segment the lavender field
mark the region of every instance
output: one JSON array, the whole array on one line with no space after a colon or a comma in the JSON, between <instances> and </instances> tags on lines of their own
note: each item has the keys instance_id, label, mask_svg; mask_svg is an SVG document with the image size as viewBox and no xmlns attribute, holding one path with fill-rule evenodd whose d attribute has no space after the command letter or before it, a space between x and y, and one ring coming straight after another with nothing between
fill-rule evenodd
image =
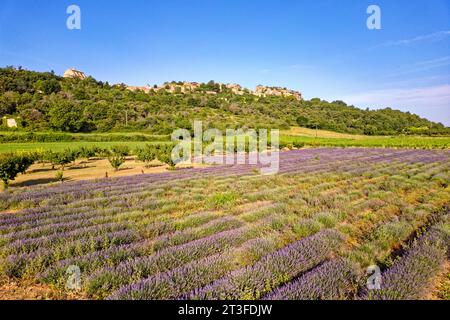
<instances>
[{"instance_id":1,"label":"lavender field","mask_svg":"<svg viewBox=\"0 0 450 320\"><path fill-rule=\"evenodd\" d=\"M425 299L439 297L438 279L445 275L450 243L450 152L446 150L324 149L296 150L280 153L280 174L268 176L261 175L258 167L249 165L221 166L173 171L165 173L59 184L16 189L0 194L0 275L5 278L48 286L61 292L74 291L90 299L277 299ZM366 268L372 265L380 266L382 283L380 289L368 290ZM80 278L75 289L67 286L73 267L80 271Z\"/></svg>"}]
</instances>

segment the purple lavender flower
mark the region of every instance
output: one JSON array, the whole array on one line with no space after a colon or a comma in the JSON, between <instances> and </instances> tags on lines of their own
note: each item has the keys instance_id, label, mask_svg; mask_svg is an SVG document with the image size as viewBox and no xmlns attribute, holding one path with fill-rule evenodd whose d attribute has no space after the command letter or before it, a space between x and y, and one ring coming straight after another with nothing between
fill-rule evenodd
<instances>
[{"instance_id":1,"label":"purple lavender flower","mask_svg":"<svg viewBox=\"0 0 450 320\"><path fill-rule=\"evenodd\" d=\"M385 271L382 275L381 290L369 290L365 287L360 296L361 299L380 300L415 300L423 298L424 293L429 286L430 280L439 273L444 263L448 258L450 243L450 235L448 232L448 222L446 226L441 224L431 228L431 230L421 237L417 241L405 255L395 262L393 266Z\"/></svg>"},{"instance_id":2,"label":"purple lavender flower","mask_svg":"<svg viewBox=\"0 0 450 320\"><path fill-rule=\"evenodd\" d=\"M329 257L332 252L340 247L342 239L340 234L333 230L323 230L323 231L285 247L280 250L266 256L254 265L237 270L205 287L194 291L183 298L190 299L228 299L232 300L247 299L257 299L277 286L290 280L294 277L304 272L320 263Z\"/></svg>"},{"instance_id":3,"label":"purple lavender flower","mask_svg":"<svg viewBox=\"0 0 450 320\"><path fill-rule=\"evenodd\" d=\"M296 280L281 287L276 289L264 298L268 300L342 300L351 297L356 291L358 286L359 280L357 273L350 263L342 259L338 259L326 262L300 277Z\"/></svg>"}]
</instances>

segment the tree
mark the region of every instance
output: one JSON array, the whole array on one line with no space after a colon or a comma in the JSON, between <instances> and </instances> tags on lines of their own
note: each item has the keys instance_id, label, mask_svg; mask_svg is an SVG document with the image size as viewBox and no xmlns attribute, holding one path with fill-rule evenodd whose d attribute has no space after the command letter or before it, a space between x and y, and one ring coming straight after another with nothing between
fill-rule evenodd
<instances>
[{"instance_id":1,"label":"tree","mask_svg":"<svg viewBox=\"0 0 450 320\"><path fill-rule=\"evenodd\" d=\"M173 160L172 157L172 152L173 146L172 144L168 144L166 145L160 145L157 155L158 160L170 166L170 168L175 168L176 164Z\"/></svg>"},{"instance_id":2,"label":"tree","mask_svg":"<svg viewBox=\"0 0 450 320\"><path fill-rule=\"evenodd\" d=\"M148 144L143 148L137 149L136 152L136 159L139 161L146 163L146 165L155 160L157 156L156 153L156 148L153 146Z\"/></svg>"},{"instance_id":3,"label":"tree","mask_svg":"<svg viewBox=\"0 0 450 320\"><path fill-rule=\"evenodd\" d=\"M7 92L2 95L0 95L0 116L9 115L11 115L15 113L19 103L20 98L20 94L19 94L15 92Z\"/></svg>"},{"instance_id":4,"label":"tree","mask_svg":"<svg viewBox=\"0 0 450 320\"><path fill-rule=\"evenodd\" d=\"M111 154L108 158L109 161L111 165L115 170L115 171L119 171L120 166L125 162L125 157L119 154Z\"/></svg>"},{"instance_id":5,"label":"tree","mask_svg":"<svg viewBox=\"0 0 450 320\"><path fill-rule=\"evenodd\" d=\"M130 148L128 146L124 145L116 145L112 147L111 150L113 154L120 155L124 157L129 156L130 152Z\"/></svg>"},{"instance_id":6,"label":"tree","mask_svg":"<svg viewBox=\"0 0 450 320\"><path fill-rule=\"evenodd\" d=\"M5 190L8 188L10 180L14 180L19 173L24 173L34 162L34 157L29 155L22 155L10 153L11 154L0 154L0 178L3 182Z\"/></svg>"},{"instance_id":7,"label":"tree","mask_svg":"<svg viewBox=\"0 0 450 320\"><path fill-rule=\"evenodd\" d=\"M183 95L157 90L149 94L128 91L125 85L108 86L91 78L84 81L61 78L51 73L35 72L11 68L0 68L0 116L21 116L20 124L24 129L30 131L45 131L50 130L72 132L89 132L95 130L103 132L125 129L125 112L129 113L127 129L142 130L152 134L170 134L176 127L189 128L195 118L220 129L246 127L254 128L280 129L298 125L314 128L316 122L319 128L341 132L359 134L366 132L376 135L389 134L450 134L450 129L438 123L433 123L416 115L391 109L359 109L340 101L327 102L318 98L300 101L287 97L277 96L257 97L246 89L244 96L235 94L213 81L201 84L194 92L187 92ZM206 90L216 92L217 95L205 94Z\"/></svg>"},{"instance_id":8,"label":"tree","mask_svg":"<svg viewBox=\"0 0 450 320\"><path fill-rule=\"evenodd\" d=\"M44 155L45 159L51 163L53 167L51 168L54 169L56 165L61 167L61 171L64 171L65 166L76 160L77 153L69 149L60 152L56 152L50 151L45 154L47 155Z\"/></svg>"},{"instance_id":9,"label":"tree","mask_svg":"<svg viewBox=\"0 0 450 320\"><path fill-rule=\"evenodd\" d=\"M42 91L43 93L48 95L52 93L57 93L61 90L61 86L59 82L55 79L51 79L49 80L38 80L35 85L36 90Z\"/></svg>"},{"instance_id":10,"label":"tree","mask_svg":"<svg viewBox=\"0 0 450 320\"><path fill-rule=\"evenodd\" d=\"M86 147L84 146L80 148L77 153L78 153L78 157L86 159L86 161L89 161L92 156L93 158L96 154L96 149L94 148Z\"/></svg>"},{"instance_id":11,"label":"tree","mask_svg":"<svg viewBox=\"0 0 450 320\"><path fill-rule=\"evenodd\" d=\"M82 110L78 107L72 103L68 101L62 101L56 100L51 106L49 110L49 122L51 127L56 130L72 132L80 132L86 124L82 117Z\"/></svg>"},{"instance_id":12,"label":"tree","mask_svg":"<svg viewBox=\"0 0 450 320\"><path fill-rule=\"evenodd\" d=\"M303 127L307 127L309 124L309 119L304 116L299 116L296 121L299 126Z\"/></svg>"},{"instance_id":13,"label":"tree","mask_svg":"<svg viewBox=\"0 0 450 320\"><path fill-rule=\"evenodd\" d=\"M95 156L96 154L96 149L93 147L87 147L83 146L78 150L76 151L78 159L79 158L87 159L86 160L88 163L90 159L90 158ZM85 165L86 167L86 164Z\"/></svg>"}]
</instances>

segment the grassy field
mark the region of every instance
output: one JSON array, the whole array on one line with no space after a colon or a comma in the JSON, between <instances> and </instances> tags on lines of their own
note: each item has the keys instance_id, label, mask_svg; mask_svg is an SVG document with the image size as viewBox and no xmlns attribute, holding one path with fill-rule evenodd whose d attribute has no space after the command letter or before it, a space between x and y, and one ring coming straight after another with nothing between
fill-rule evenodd
<instances>
[{"instance_id":1,"label":"grassy field","mask_svg":"<svg viewBox=\"0 0 450 320\"><path fill-rule=\"evenodd\" d=\"M430 149L433 148L441 149L450 147L450 137L405 136L369 136L344 134L328 131L295 127L290 130L285 131L281 131L280 141L284 144L302 143L307 147L330 147L334 146L339 147L369 147L420 148ZM50 150L59 151L70 148L74 149L84 146L97 146L107 148L117 145L126 145L133 149L141 147L149 143L153 143L169 142L168 136L154 136L136 132L116 132L118 133L95 134L63 134L67 137L73 137L74 141L52 142L16 142L0 143L0 153L20 151ZM149 141L133 141L134 138L139 139L145 138ZM112 141L90 141L88 140L103 139ZM1 134L7 135L12 133L0 133ZM131 141L124 141L125 137Z\"/></svg>"},{"instance_id":2,"label":"grassy field","mask_svg":"<svg viewBox=\"0 0 450 320\"><path fill-rule=\"evenodd\" d=\"M280 132L282 135L291 136L296 136L320 138L353 139L351 140L358 139L364 139L368 136L340 133L324 130L318 130L301 127L293 127L289 130L284 130Z\"/></svg>"},{"instance_id":3,"label":"grassy field","mask_svg":"<svg viewBox=\"0 0 450 320\"><path fill-rule=\"evenodd\" d=\"M380 147L409 148L450 148L450 137L407 136L375 136L355 135L338 133L330 131L309 129L308 128L294 127L289 130L281 131L281 141L288 143L299 142L303 143L307 146L323 146L354 147Z\"/></svg>"},{"instance_id":4,"label":"grassy field","mask_svg":"<svg viewBox=\"0 0 450 320\"><path fill-rule=\"evenodd\" d=\"M76 149L85 146L91 147L96 146L106 148L110 148L117 145L124 145L128 146L132 149L138 148L152 143L153 142L135 141L129 141L125 142L121 141L113 142L95 142L75 141L73 142L41 142L19 143L4 143L0 144L0 153L30 151L45 150L62 151L66 149Z\"/></svg>"},{"instance_id":5,"label":"grassy field","mask_svg":"<svg viewBox=\"0 0 450 320\"><path fill-rule=\"evenodd\" d=\"M364 147L369 148L373 147L386 148L412 148L435 149L444 149L450 147L450 137L430 137L408 136L383 137L359 136L351 139L349 138L333 138L317 137L319 138L305 136L281 135L280 140L281 141L286 144L301 143L309 147Z\"/></svg>"},{"instance_id":6,"label":"grassy field","mask_svg":"<svg viewBox=\"0 0 450 320\"><path fill-rule=\"evenodd\" d=\"M281 153L280 174L272 176L260 175L252 166L183 170L152 175L140 175L95 181L82 181L12 190L0 195L0 204L4 211L0 215L0 278L7 279L5 285L0 285L0 296L8 298L12 284L22 283L30 292L59 292L48 296L69 297L74 291L66 288L69 267L78 266L81 272L79 297L93 299L291 299L415 299L444 297L445 293L440 285L445 279L450 219L446 206L450 203L449 175L450 165L448 152L439 150L342 149L307 149ZM373 264L380 266L383 274L383 287L374 295L366 290L366 268Z\"/></svg>"}]
</instances>

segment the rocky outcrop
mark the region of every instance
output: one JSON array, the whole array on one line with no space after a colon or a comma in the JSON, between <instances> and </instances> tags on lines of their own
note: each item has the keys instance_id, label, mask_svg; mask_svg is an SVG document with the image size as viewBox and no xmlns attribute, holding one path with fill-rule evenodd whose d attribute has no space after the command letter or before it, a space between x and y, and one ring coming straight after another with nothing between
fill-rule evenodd
<instances>
[{"instance_id":1,"label":"rocky outcrop","mask_svg":"<svg viewBox=\"0 0 450 320\"><path fill-rule=\"evenodd\" d=\"M86 76L84 72L76 70L77 69L71 68L67 70L66 70L63 76L65 77L63 78L73 78L82 80L86 79Z\"/></svg>"}]
</instances>

